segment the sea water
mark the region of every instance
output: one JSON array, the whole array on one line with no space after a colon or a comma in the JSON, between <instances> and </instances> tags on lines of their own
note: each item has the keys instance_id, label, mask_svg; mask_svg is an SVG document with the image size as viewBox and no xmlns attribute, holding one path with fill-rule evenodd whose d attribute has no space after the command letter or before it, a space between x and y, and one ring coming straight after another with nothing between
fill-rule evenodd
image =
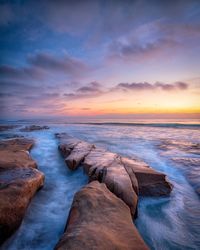
<instances>
[{"instance_id":1,"label":"sea water","mask_svg":"<svg viewBox=\"0 0 200 250\"><path fill-rule=\"evenodd\" d=\"M57 150L58 142L54 135L56 132L65 132L76 137L96 144L120 155L142 159L152 167L158 171L165 173L168 179L173 185L173 191L169 197L140 197L139 202L139 211L138 218L134 222L144 240L151 249L186 249L200 249L200 199L199 192L200 188L199 184L200 176L200 154L199 150L200 140L200 128L198 123L190 123L170 122L166 123L160 122L118 123L93 123L77 124L59 123L55 124L51 123L42 125L49 125L51 129L31 132L20 132L20 127L10 131L2 133L1 137L8 137L14 134L21 135L35 139L36 144L31 153L32 157L37 161L38 167L45 175L45 186L35 196L31 202L21 225L14 235L5 243L2 249L18 250L47 249L53 249L63 232L73 197L74 193L87 183L87 178L84 174L81 168L73 172L67 169L62 158ZM26 122L18 122L18 125L26 125Z\"/></svg>"}]
</instances>

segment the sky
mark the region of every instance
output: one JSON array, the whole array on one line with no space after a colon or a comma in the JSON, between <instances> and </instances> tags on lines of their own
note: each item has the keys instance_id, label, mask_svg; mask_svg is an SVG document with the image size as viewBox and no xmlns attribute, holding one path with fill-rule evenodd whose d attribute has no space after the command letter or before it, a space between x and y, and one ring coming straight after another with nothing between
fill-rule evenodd
<instances>
[{"instance_id":1,"label":"sky","mask_svg":"<svg viewBox=\"0 0 200 250\"><path fill-rule=\"evenodd\" d=\"M128 117L144 118L149 117L196 118L200 117L200 0L125 0L121 1L101 0L82 1L46 0L35 1L23 0L4 1L0 0L0 112L2 118L61 117L105 117L109 118Z\"/></svg>"}]
</instances>

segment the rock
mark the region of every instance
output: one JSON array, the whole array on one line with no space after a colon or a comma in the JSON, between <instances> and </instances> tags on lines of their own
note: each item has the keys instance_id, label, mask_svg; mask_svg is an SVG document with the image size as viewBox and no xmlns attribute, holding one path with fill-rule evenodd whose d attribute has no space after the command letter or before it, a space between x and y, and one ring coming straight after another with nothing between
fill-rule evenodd
<instances>
[{"instance_id":1,"label":"rock","mask_svg":"<svg viewBox=\"0 0 200 250\"><path fill-rule=\"evenodd\" d=\"M2 140L0 142L0 150L4 149L13 150L11 151L22 150L29 151L32 147L34 145L34 141L30 139L24 138L16 138L12 139Z\"/></svg>"},{"instance_id":2,"label":"rock","mask_svg":"<svg viewBox=\"0 0 200 250\"><path fill-rule=\"evenodd\" d=\"M82 142L80 142L74 146L75 147L71 150L70 155L65 158L65 162L66 162L69 168L73 170L77 168L79 165L90 152L94 147L95 146L86 142L80 141Z\"/></svg>"},{"instance_id":3,"label":"rock","mask_svg":"<svg viewBox=\"0 0 200 250\"><path fill-rule=\"evenodd\" d=\"M132 221L129 209L124 202L123 202L113 194L106 188L105 184L101 184L97 181L93 181L75 194L74 198L68 219L65 232L56 247L55 250L81 250L83 249L92 250L96 249L101 250L147 250L148 248L139 234Z\"/></svg>"},{"instance_id":4,"label":"rock","mask_svg":"<svg viewBox=\"0 0 200 250\"><path fill-rule=\"evenodd\" d=\"M35 161L31 158L28 151L31 149L34 143L33 140L28 139L24 138L16 138L14 139L4 140L0 141L0 167L3 168L23 167L28 167L37 168L37 165Z\"/></svg>"},{"instance_id":5,"label":"rock","mask_svg":"<svg viewBox=\"0 0 200 250\"><path fill-rule=\"evenodd\" d=\"M24 138L24 136L23 135L15 134L8 134L3 136L5 137L3 138L7 139L11 139L20 138Z\"/></svg>"},{"instance_id":6,"label":"rock","mask_svg":"<svg viewBox=\"0 0 200 250\"><path fill-rule=\"evenodd\" d=\"M27 126L21 129L20 130L20 131L25 132L29 132L39 130L45 130L50 128L47 126L42 126L34 125L30 125L32 126Z\"/></svg>"},{"instance_id":7,"label":"rock","mask_svg":"<svg viewBox=\"0 0 200 250\"><path fill-rule=\"evenodd\" d=\"M112 153L104 149L96 147L95 145L84 142L63 133L64 134L56 134L60 141L59 147L64 157L66 157L66 163L70 169L75 169L81 163L89 177L89 181L97 180L106 184L110 191L123 200L130 208L132 214L135 218L137 214L137 206L138 194L143 195L151 195L156 196L167 195L171 192L172 188L171 184L166 179L165 175L156 171L151 168L144 162L119 156L118 154Z\"/></svg>"},{"instance_id":8,"label":"rock","mask_svg":"<svg viewBox=\"0 0 200 250\"><path fill-rule=\"evenodd\" d=\"M151 168L143 162L132 159L127 159L129 158L122 157L121 160L128 173L134 173L137 179L138 183L139 190L139 194L143 196L162 196L169 195L172 189L172 185L166 180L166 175L162 173L158 172Z\"/></svg>"},{"instance_id":9,"label":"rock","mask_svg":"<svg viewBox=\"0 0 200 250\"><path fill-rule=\"evenodd\" d=\"M69 155L73 149L77 144L81 142L82 141L78 139L67 135L66 133L61 133L59 134L60 133L56 134L56 136L60 141L59 149L61 153L64 156L62 157L66 157L69 156Z\"/></svg>"},{"instance_id":10,"label":"rock","mask_svg":"<svg viewBox=\"0 0 200 250\"><path fill-rule=\"evenodd\" d=\"M41 172L36 169L37 165L35 161L31 158L28 151L33 145L33 141L24 138L20 139L5 140L0 141L0 244L15 231L19 226L24 216L27 207L31 199L39 188L42 187L44 180L44 176Z\"/></svg>"},{"instance_id":11,"label":"rock","mask_svg":"<svg viewBox=\"0 0 200 250\"><path fill-rule=\"evenodd\" d=\"M22 167L26 167L37 168L37 164L36 163L30 156L28 151L18 151L4 150L0 150L0 168L5 168Z\"/></svg>"},{"instance_id":12,"label":"rock","mask_svg":"<svg viewBox=\"0 0 200 250\"><path fill-rule=\"evenodd\" d=\"M121 164L120 157L116 154L100 149L96 148L91 150L91 151L85 158L83 163L85 171L88 173L90 181L97 180L101 182L105 183L109 190L114 193L117 197L121 198L129 207L133 216L136 217L137 213L137 204L138 200L137 195L133 187L129 176L123 165ZM137 181L136 184L137 186Z\"/></svg>"},{"instance_id":13,"label":"rock","mask_svg":"<svg viewBox=\"0 0 200 250\"><path fill-rule=\"evenodd\" d=\"M17 127L19 126L15 125L0 125L0 132L6 131L12 129L16 128Z\"/></svg>"},{"instance_id":14,"label":"rock","mask_svg":"<svg viewBox=\"0 0 200 250\"><path fill-rule=\"evenodd\" d=\"M31 168L13 168L8 170L0 168L0 244L15 231L19 226L24 216L26 210L31 199L35 193L43 184L44 179L44 175L39 171L35 169Z\"/></svg>"}]
</instances>

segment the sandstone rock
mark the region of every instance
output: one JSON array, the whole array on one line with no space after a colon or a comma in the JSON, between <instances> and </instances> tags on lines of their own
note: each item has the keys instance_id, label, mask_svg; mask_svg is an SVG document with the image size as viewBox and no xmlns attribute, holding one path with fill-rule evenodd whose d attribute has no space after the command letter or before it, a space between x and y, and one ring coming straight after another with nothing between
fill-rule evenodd
<instances>
[{"instance_id":1,"label":"sandstone rock","mask_svg":"<svg viewBox=\"0 0 200 250\"><path fill-rule=\"evenodd\" d=\"M89 177L89 181L97 180L106 184L110 191L123 200L129 207L133 216L136 217L137 213L137 208L138 194L143 195L154 195L152 196L168 195L171 191L172 187L166 180L166 176L163 174L156 171L151 168L144 162L119 156L118 154L109 152L104 149L96 147L96 146L79 140L64 133L62 134L57 134L57 136L60 140L60 144L59 148L66 159L65 160L70 169L74 169L81 163Z\"/></svg>"},{"instance_id":2,"label":"sandstone rock","mask_svg":"<svg viewBox=\"0 0 200 250\"><path fill-rule=\"evenodd\" d=\"M66 227L66 230L55 249L60 250L70 249L83 250L83 249L92 250L96 249L101 250L143 250L148 248L137 231L132 221L129 208L118 198L114 195L106 188L105 184L101 184L97 181L93 181L76 193L73 202Z\"/></svg>"},{"instance_id":3,"label":"sandstone rock","mask_svg":"<svg viewBox=\"0 0 200 250\"><path fill-rule=\"evenodd\" d=\"M70 169L76 169L79 165L89 153L94 146L94 145L88 143L83 141L80 142L74 146L74 147L71 151L69 156L65 158L65 161Z\"/></svg>"},{"instance_id":4,"label":"sandstone rock","mask_svg":"<svg viewBox=\"0 0 200 250\"><path fill-rule=\"evenodd\" d=\"M23 167L28 167L37 168L37 164L36 163L30 156L28 150L30 150L34 143L33 140L28 139L24 138L16 138L14 139L4 140L0 141L0 167L3 168Z\"/></svg>"},{"instance_id":5,"label":"sandstone rock","mask_svg":"<svg viewBox=\"0 0 200 250\"><path fill-rule=\"evenodd\" d=\"M43 185L44 180L44 176L41 172L36 169L37 165L35 161L31 158L28 151L33 145L33 141L23 138L19 139L5 140L0 141L0 244L15 231L20 224L22 220L25 213L27 207L31 199L34 195L37 190Z\"/></svg>"},{"instance_id":6,"label":"sandstone rock","mask_svg":"<svg viewBox=\"0 0 200 250\"><path fill-rule=\"evenodd\" d=\"M0 168L5 168L22 167L26 167L37 168L37 164L36 163L30 156L28 151L18 151L4 150L0 150Z\"/></svg>"},{"instance_id":7,"label":"sandstone rock","mask_svg":"<svg viewBox=\"0 0 200 250\"><path fill-rule=\"evenodd\" d=\"M44 179L44 175L39 171L35 169L31 168L14 168L8 170L0 168L0 244L15 231L19 226L24 216L27 207L31 199L35 193L43 184Z\"/></svg>"},{"instance_id":8,"label":"sandstone rock","mask_svg":"<svg viewBox=\"0 0 200 250\"><path fill-rule=\"evenodd\" d=\"M78 139L67 135L66 133L62 133L60 134L56 134L56 137L60 140L59 149L61 153L64 156L62 157L67 157L71 152L76 145L82 141Z\"/></svg>"},{"instance_id":9,"label":"sandstone rock","mask_svg":"<svg viewBox=\"0 0 200 250\"><path fill-rule=\"evenodd\" d=\"M132 185L130 178L120 160L120 157L116 154L106 151L102 149L94 148L85 158L83 164L86 172L88 173L90 181L97 180L106 184L110 191L123 200L129 207L133 216L136 217L137 213L137 204L138 200L137 195ZM137 185L137 181L135 184Z\"/></svg>"},{"instance_id":10,"label":"sandstone rock","mask_svg":"<svg viewBox=\"0 0 200 250\"><path fill-rule=\"evenodd\" d=\"M0 143L0 150L4 149L5 150L13 150L11 151L22 150L29 151L32 147L34 145L34 141L30 139L22 138L15 138L13 139L1 140Z\"/></svg>"},{"instance_id":11,"label":"sandstone rock","mask_svg":"<svg viewBox=\"0 0 200 250\"><path fill-rule=\"evenodd\" d=\"M166 180L166 175L162 173L156 171L148 166L144 163L133 159L129 159L124 157L121 158L123 164L127 171L129 173L133 172L137 178L139 190L139 194L145 196L156 196L169 195L172 189L172 185Z\"/></svg>"}]
</instances>

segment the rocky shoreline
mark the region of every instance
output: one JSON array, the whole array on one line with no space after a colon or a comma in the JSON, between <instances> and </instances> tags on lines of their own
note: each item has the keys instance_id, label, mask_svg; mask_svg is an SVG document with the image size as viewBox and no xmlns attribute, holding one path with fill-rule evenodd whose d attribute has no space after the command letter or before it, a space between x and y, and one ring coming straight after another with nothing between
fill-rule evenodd
<instances>
[{"instance_id":1,"label":"rocky shoreline","mask_svg":"<svg viewBox=\"0 0 200 250\"><path fill-rule=\"evenodd\" d=\"M139 196L164 196L169 195L172 189L172 185L167 181L165 175L156 171L143 162L136 159L126 158L89 143L70 136L64 133L56 134L56 136L59 141L59 149L69 169L74 170L81 166L88 177L89 183L75 194L64 233L54 249L109 249L149 249L138 232L132 220L138 216L137 207ZM34 145L34 141L26 138L15 138L0 141L0 236L0 243L2 243L15 232L21 223L25 214L27 208L32 198L35 194L44 184L44 174L38 170L36 162L30 157L29 152Z\"/></svg>"},{"instance_id":2,"label":"rocky shoreline","mask_svg":"<svg viewBox=\"0 0 200 250\"><path fill-rule=\"evenodd\" d=\"M136 219L137 213L138 195L153 196L158 196L169 195L172 189L172 185L167 181L165 175L156 171L151 168L144 162L133 159L126 158L114 153L110 152L91 144L72 137L64 133L55 135L60 141L59 148L65 160L66 164L72 171L81 165L89 178L89 184L84 187L75 195L64 234L55 248L60 250L67 249L148 249L131 220L131 216Z\"/></svg>"},{"instance_id":3,"label":"rocky shoreline","mask_svg":"<svg viewBox=\"0 0 200 250\"><path fill-rule=\"evenodd\" d=\"M44 175L37 169L37 165L35 161L29 156L29 150L33 147L34 141L23 138L17 138L15 139L4 140L0 141L0 243L2 243L18 228L21 223L24 216L27 208L32 198L35 194L37 190L43 186L44 180Z\"/></svg>"}]
</instances>

